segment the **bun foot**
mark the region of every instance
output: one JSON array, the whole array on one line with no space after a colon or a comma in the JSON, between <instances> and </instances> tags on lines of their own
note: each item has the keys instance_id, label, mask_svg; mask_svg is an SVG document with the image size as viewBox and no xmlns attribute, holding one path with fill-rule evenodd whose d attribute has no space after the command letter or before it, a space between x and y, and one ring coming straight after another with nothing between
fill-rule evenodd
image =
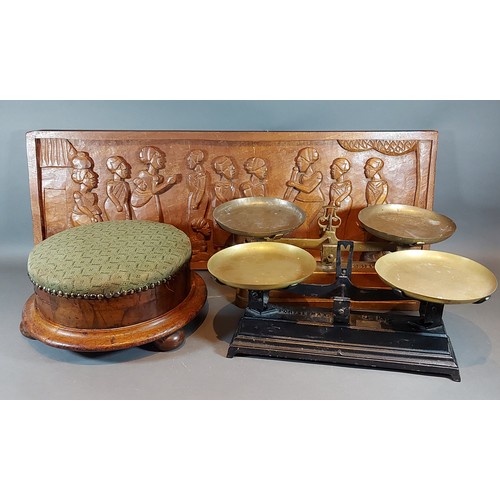
<instances>
[{"instance_id":1,"label":"bun foot","mask_svg":"<svg viewBox=\"0 0 500 500\"><path fill-rule=\"evenodd\" d=\"M185 336L183 330L181 329L156 341L151 344L160 351L168 351L176 348L180 346L184 341Z\"/></svg>"}]
</instances>

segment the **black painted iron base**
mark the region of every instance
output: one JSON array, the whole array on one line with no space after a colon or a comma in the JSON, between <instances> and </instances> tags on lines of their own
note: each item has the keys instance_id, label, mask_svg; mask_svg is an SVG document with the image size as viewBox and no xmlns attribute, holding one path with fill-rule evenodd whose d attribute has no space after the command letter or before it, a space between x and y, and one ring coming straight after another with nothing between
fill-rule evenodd
<instances>
[{"instance_id":1,"label":"black painted iron base","mask_svg":"<svg viewBox=\"0 0 500 500\"><path fill-rule=\"evenodd\" d=\"M259 314L247 309L231 342L227 355L229 357L243 355L298 360L415 372L426 374L449 376L453 381L460 382L460 374L452 346L443 324L429 329L424 328L417 317L402 315L365 313L367 314L351 314L349 324L333 324L328 310L304 310L303 314L296 310L274 310L266 317L266 312Z\"/></svg>"}]
</instances>

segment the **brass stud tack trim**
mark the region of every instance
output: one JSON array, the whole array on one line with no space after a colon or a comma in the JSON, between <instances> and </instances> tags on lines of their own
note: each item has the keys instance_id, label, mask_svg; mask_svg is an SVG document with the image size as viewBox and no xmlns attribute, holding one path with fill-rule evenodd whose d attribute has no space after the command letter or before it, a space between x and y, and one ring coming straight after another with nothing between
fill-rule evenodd
<instances>
[{"instance_id":1,"label":"brass stud tack trim","mask_svg":"<svg viewBox=\"0 0 500 500\"><path fill-rule=\"evenodd\" d=\"M171 278L171 276L143 286L135 289L130 289L112 293L110 292L94 294L96 293L84 293L64 292L61 290L52 289L41 285L35 281L28 274L28 276L34 287L51 295L67 298L91 300L101 300L105 299L118 298L122 296L130 295L158 287L169 282Z\"/></svg>"}]
</instances>

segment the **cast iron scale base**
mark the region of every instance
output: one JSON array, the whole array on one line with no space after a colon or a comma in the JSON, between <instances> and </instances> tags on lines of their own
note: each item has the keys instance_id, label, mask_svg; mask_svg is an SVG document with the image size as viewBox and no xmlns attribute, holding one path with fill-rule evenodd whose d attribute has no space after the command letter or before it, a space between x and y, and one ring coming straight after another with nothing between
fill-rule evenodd
<instances>
[{"instance_id":1,"label":"cast iron scale base","mask_svg":"<svg viewBox=\"0 0 500 500\"><path fill-rule=\"evenodd\" d=\"M394 312L351 312L350 301L409 300L401 291L392 289L360 289L351 283L352 259L355 245L350 241L340 241L337 247L336 280L331 284L299 284L289 287L286 291L306 296L332 299L332 310L316 308L281 305L269 302L269 290L249 290L249 301L230 344L227 356L247 355L318 362L407 371L449 376L454 381L460 381L460 374L453 349L442 319L443 304L421 301L418 314L413 315ZM347 264L342 266L342 254L348 251Z\"/></svg>"}]
</instances>

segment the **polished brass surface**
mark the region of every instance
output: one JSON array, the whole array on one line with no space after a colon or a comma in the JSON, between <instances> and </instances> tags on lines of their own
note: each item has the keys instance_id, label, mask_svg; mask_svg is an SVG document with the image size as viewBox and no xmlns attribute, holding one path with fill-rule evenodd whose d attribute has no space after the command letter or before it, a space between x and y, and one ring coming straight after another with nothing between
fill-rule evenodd
<instances>
[{"instance_id":1,"label":"polished brass surface","mask_svg":"<svg viewBox=\"0 0 500 500\"><path fill-rule=\"evenodd\" d=\"M274 242L252 242L232 246L222 250L211 257L207 265L209 272L221 282L234 288L260 290L280 289L301 282L312 274L316 268L316 261L313 256L303 249L290 245Z\"/></svg>"},{"instance_id":2,"label":"polished brass surface","mask_svg":"<svg viewBox=\"0 0 500 500\"><path fill-rule=\"evenodd\" d=\"M444 304L463 303L473 303L490 296L497 289L497 280L493 273L482 265L470 259L446 252L426 250L404 250L385 255L375 262L375 270L383 281L390 286L404 292L408 296L420 300Z\"/></svg>"},{"instance_id":3,"label":"polished brass surface","mask_svg":"<svg viewBox=\"0 0 500 500\"><path fill-rule=\"evenodd\" d=\"M213 216L219 226L232 234L257 237L272 237L286 234L297 228L304 222L306 215L303 210L291 202L277 198L269 197L250 197L236 199L226 202L214 209Z\"/></svg>"},{"instance_id":4,"label":"polished brass surface","mask_svg":"<svg viewBox=\"0 0 500 500\"><path fill-rule=\"evenodd\" d=\"M419 207L397 204L368 206L359 212L358 218L362 227L375 236L403 245L419 245L435 243L445 240L455 232L456 226L452 220L445 216L436 212Z\"/></svg>"},{"instance_id":5,"label":"polished brass surface","mask_svg":"<svg viewBox=\"0 0 500 500\"><path fill-rule=\"evenodd\" d=\"M322 238L279 238L278 242L292 245L305 249L313 249L318 248L326 242L328 242L332 238L334 238L335 245L338 241L332 232L331 236L325 234Z\"/></svg>"},{"instance_id":6,"label":"polished brass surface","mask_svg":"<svg viewBox=\"0 0 500 500\"><path fill-rule=\"evenodd\" d=\"M328 245L334 250L336 247L339 241L334 231L326 231L323 237L315 239L309 238L279 238L279 242L292 245L306 249L313 249L321 247L324 251ZM382 242L376 241L354 241L354 251L359 252L377 252L386 250L387 251L394 251L399 248L396 242L386 241Z\"/></svg>"}]
</instances>

